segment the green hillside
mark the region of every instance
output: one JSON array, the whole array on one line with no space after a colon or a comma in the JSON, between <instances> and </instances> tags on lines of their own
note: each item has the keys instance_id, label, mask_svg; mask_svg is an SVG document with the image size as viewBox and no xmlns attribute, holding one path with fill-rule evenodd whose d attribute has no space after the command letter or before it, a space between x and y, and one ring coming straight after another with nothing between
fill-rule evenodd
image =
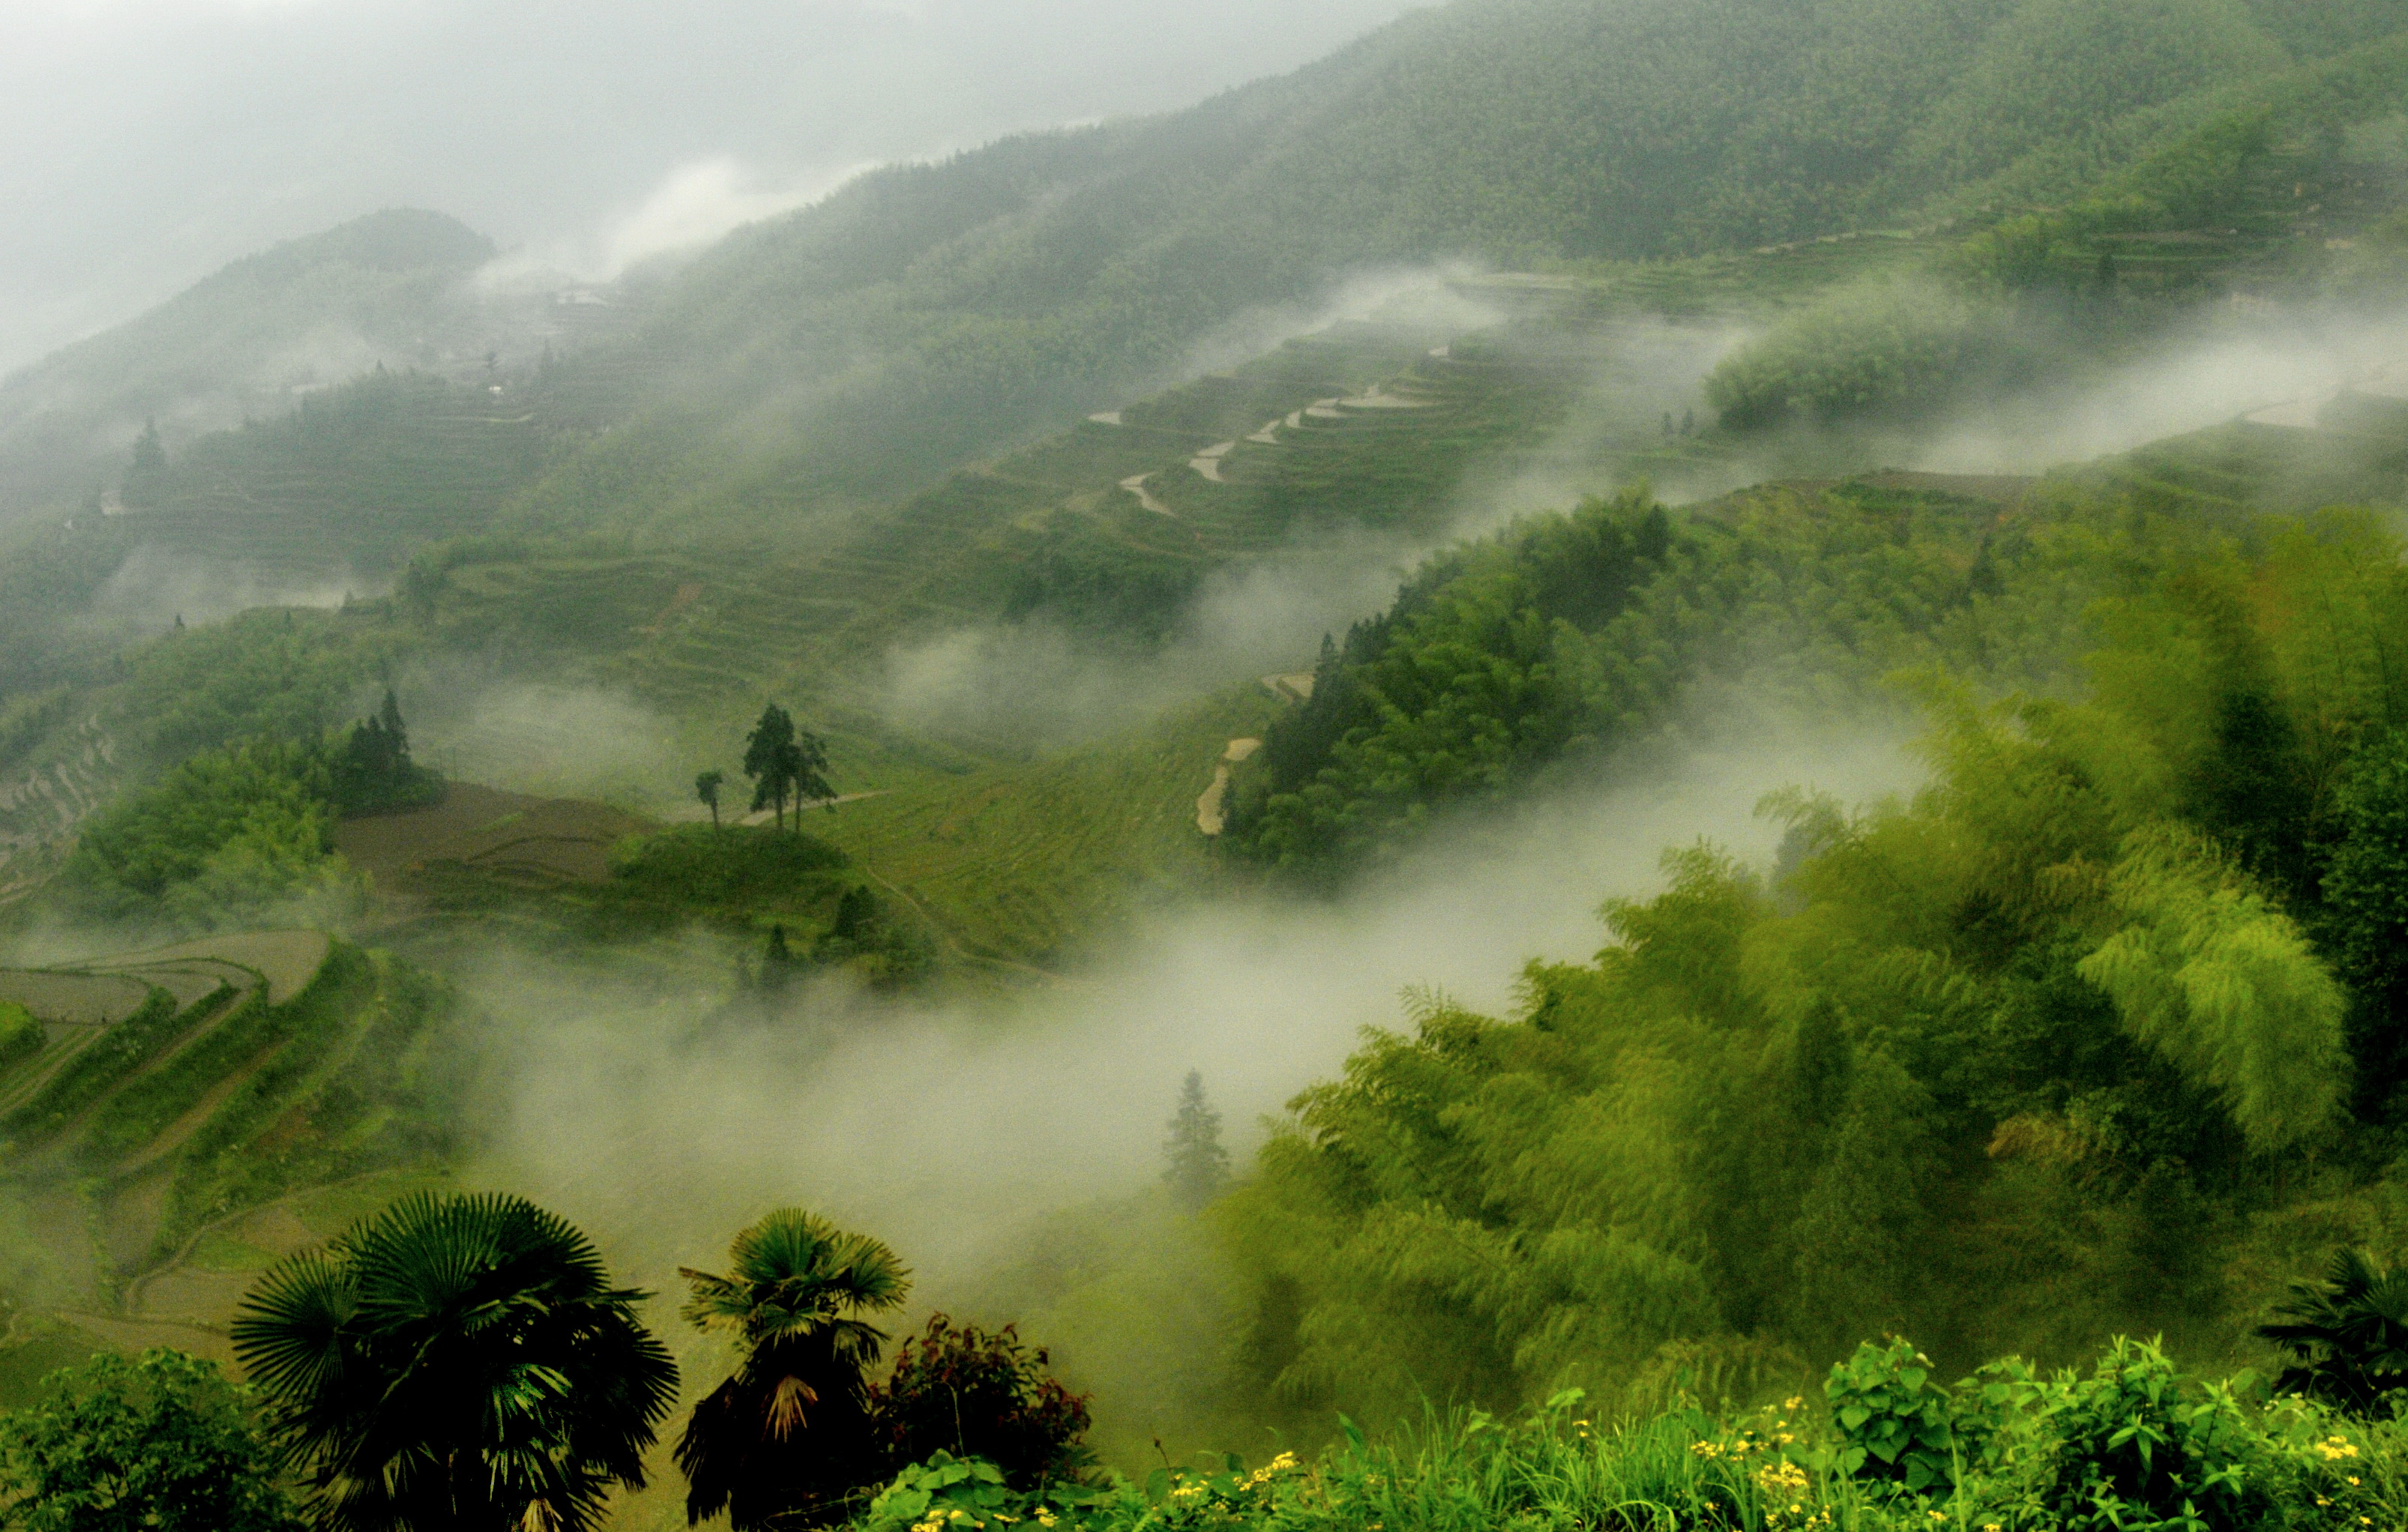
<instances>
[{"instance_id":1,"label":"green hillside","mask_svg":"<svg viewBox=\"0 0 2408 1532\"><path fill-rule=\"evenodd\" d=\"M12 1298L20 1305L16 1344L0 1354L0 1396L22 1396L40 1365L110 1345L165 1343L222 1354L225 1299L208 1293L208 1262L193 1263L211 1230L291 1192L391 1168L434 1164L456 1147L464 1057L448 1038L452 1000L444 985L380 953L362 951L310 932L240 933L42 970L0 968L0 994L25 1006L49 1035L41 1049L0 1072L0 1135L7 1156L0 1179Z\"/></svg>"},{"instance_id":2,"label":"green hillside","mask_svg":"<svg viewBox=\"0 0 2408 1532\"><path fill-rule=\"evenodd\" d=\"M230 1359L229 1313L264 1269L410 1191L551 1179L664 1326L703 1216L803 1200L858 1227L944 1228L913 1300L1053 1348L1012 1378L1109 1457L1071 1493L978 1468L870 1504L902 1446L856 1442L831 1526L924 1532L953 1487L982 1526L1380 1532L2366 1527L2407 1502L2408 1436L2367 1380L2301 1383L2260 1324L2342 1246L2408 1270L2408 384L2377 346L2408 282L2408 12L2369 0L1461 0L1413 14L1315 65L1164 116L1018 138L897 168L585 298L497 316L459 296L491 248L435 215L387 213L237 265L158 313L0 385L0 456L36 505L0 551L0 1406L50 1364L159 1342ZM1780 790L1754 860L1698 838L1712 757L1780 777L1799 737L1871 754L1911 738L1915 787L1863 802ZM1361 1030L1363 983L1452 982L1534 835L1556 866L1599 866L1514 895L1602 914L1593 942L1514 926L1484 955L1496 1014L1411 988L1396 1030ZM2213 366L2241 418L2070 464L2048 412L2192 409ZM700 1310L736 1317L829 1230L800 1224ZM655 1488L613 1501L619 1526L675 1525L685 1471L649 1438ZM1277 1443L1319 1461L1186 1473L1173 1453ZM859 1384L827 1347L802 1446ZM685 1337L687 1417L735 1353ZM308 379L294 346L334 326L359 344ZM952 1453L991 1398L947 1382Z\"/></svg>"},{"instance_id":3,"label":"green hillside","mask_svg":"<svg viewBox=\"0 0 2408 1532\"><path fill-rule=\"evenodd\" d=\"M231 529L175 528L177 545L236 553L256 538L271 568L293 553L286 505L305 499L335 526L379 530L354 562L373 569L402 541L481 522L504 497L511 526L539 533L811 546L932 486L944 472L1162 386L1207 336L1248 313L1326 301L1341 273L1458 258L1527 269L1576 265L1629 287L1616 264L1742 250L1962 212L1956 193L1983 197L1982 225L2027 195L2059 198L2226 114L2290 91L2356 113L2335 72L2388 35L2379 7L2341 12L2206 0L2139 7L2054 0L1841 0L1808 7L1754 0L1606 7L1590 0L1466 0L1399 22L1310 68L1160 118L1012 139L942 163L873 172L814 208L740 231L681 270L616 294L602 330L569 338L557 365L514 367L498 408L462 396L335 475L300 433L206 449L208 484L179 460L179 507ZM455 361L444 287L479 242L430 215L388 214L239 265L143 322L56 358L19 379L119 377L119 451L158 368L241 373L250 315L322 323L320 290L347 294L363 334L414 336L410 359ZM2153 251L2123 249L2127 268L2145 267Z\"/></svg>"},{"instance_id":4,"label":"green hillside","mask_svg":"<svg viewBox=\"0 0 2408 1532\"><path fill-rule=\"evenodd\" d=\"M389 209L237 261L137 320L65 349L0 381L0 526L37 510L68 508L116 492L128 446L152 419L175 444L254 416L281 417L303 391L339 382L377 363L465 364L492 326L461 281L495 253L490 241L438 213Z\"/></svg>"},{"instance_id":5,"label":"green hillside","mask_svg":"<svg viewBox=\"0 0 2408 1532\"><path fill-rule=\"evenodd\" d=\"M580 395L629 425L550 475L526 505L546 524L624 528L655 537L814 537L818 515L891 498L1051 421L1111 405L1176 368L1198 339L1247 310L1321 300L1340 272L1457 257L1526 267L1740 250L1946 211L1949 196L2028 163L2094 178L2312 62L2386 32L2378 10L2334 19L2207 0L2152 7L1978 0L1842 0L1809 7L1751 0L1607 7L1585 0L1468 0L1410 18L1311 68L1158 119L1010 140L936 165L878 171L809 210L740 232L665 286L634 336L575 359Z\"/></svg>"}]
</instances>

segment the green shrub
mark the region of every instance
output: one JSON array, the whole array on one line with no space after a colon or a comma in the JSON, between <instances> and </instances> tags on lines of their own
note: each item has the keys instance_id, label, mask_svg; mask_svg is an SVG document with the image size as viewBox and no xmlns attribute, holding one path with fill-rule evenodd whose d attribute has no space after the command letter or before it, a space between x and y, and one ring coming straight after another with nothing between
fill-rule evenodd
<instances>
[{"instance_id":1,"label":"green shrub","mask_svg":"<svg viewBox=\"0 0 2408 1532\"><path fill-rule=\"evenodd\" d=\"M110 1532L139 1527L163 1532L287 1532L303 1525L278 1480L272 1454L252 1428L248 1391L227 1383L214 1364L163 1348L145 1352L137 1360L103 1353L80 1367L51 1374L36 1403L0 1417L0 1498L6 1499L5 1525L30 1532Z\"/></svg>"},{"instance_id":2,"label":"green shrub","mask_svg":"<svg viewBox=\"0 0 2408 1532\"><path fill-rule=\"evenodd\" d=\"M1047 1352L1024 1344L1011 1324L993 1333L972 1325L955 1326L941 1313L932 1316L924 1334L905 1341L888 1382L873 1397L873 1425L894 1460L909 1464L927 1458L941 1441L956 1453L999 1465L1014 1484L1036 1485L1064 1476L1093 1458L1081 1440L1090 1423L1086 1400L1046 1373Z\"/></svg>"},{"instance_id":3,"label":"green shrub","mask_svg":"<svg viewBox=\"0 0 2408 1532\"><path fill-rule=\"evenodd\" d=\"M932 1525L956 1532L984 1532L1027 1523L1050 1529L1067 1518L1072 1525L1110 1524L1100 1511L1108 1496L1075 1483L1043 1482L1027 1491L1014 1491L1000 1467L982 1458L960 1459L939 1449L924 1463L905 1468L875 1497L865 1515L855 1525L864 1532L910 1532Z\"/></svg>"},{"instance_id":4,"label":"green shrub","mask_svg":"<svg viewBox=\"0 0 2408 1532\"><path fill-rule=\"evenodd\" d=\"M811 836L782 832L771 827L690 825L621 842L611 851L610 868L622 891L647 900L694 909L735 909L790 907L800 901L817 898L827 887L826 874L847 865L843 852Z\"/></svg>"},{"instance_id":5,"label":"green shrub","mask_svg":"<svg viewBox=\"0 0 2408 1532\"><path fill-rule=\"evenodd\" d=\"M1891 282L1837 292L1791 317L1722 361L1707 379L1706 393L1727 426L1756 427L1791 420L1828 422L1854 416L1915 413L1941 405L1983 369L1996 370L2012 353L2010 334L2000 318L1934 284Z\"/></svg>"},{"instance_id":6,"label":"green shrub","mask_svg":"<svg viewBox=\"0 0 2408 1532\"><path fill-rule=\"evenodd\" d=\"M2016 1523L2075 1532L2115 1532L2133 1527L2179 1527L2187 1532L2233 1532L2270 1525L2277 1463L2287 1455L2296 1467L2311 1458L2308 1438L2286 1425L2323 1419L2307 1412L2288 1416L2244 1406L2232 1385L2186 1377L2156 1344L2118 1338L2086 1378L2070 1369L2041 1377L2018 1360L1991 1365L1960 1392L1971 1436L1982 1439L1987 1495L2016 1509Z\"/></svg>"},{"instance_id":7,"label":"green shrub","mask_svg":"<svg viewBox=\"0 0 2408 1532\"><path fill-rule=\"evenodd\" d=\"M1908 1341L1894 1338L1885 1348L1864 1342L1851 1359L1835 1367L1823 1387L1842 1445L1834 1459L1841 1470L1864 1479L1898 1483L1914 1494L1946 1488L1956 1481L1952 1399L1948 1392L1931 1382L1931 1363Z\"/></svg>"},{"instance_id":8,"label":"green shrub","mask_svg":"<svg viewBox=\"0 0 2408 1532\"><path fill-rule=\"evenodd\" d=\"M14 1002L0 1001L0 1069L5 1069L39 1052L46 1043L47 1034L41 1024L24 1006Z\"/></svg>"}]
</instances>

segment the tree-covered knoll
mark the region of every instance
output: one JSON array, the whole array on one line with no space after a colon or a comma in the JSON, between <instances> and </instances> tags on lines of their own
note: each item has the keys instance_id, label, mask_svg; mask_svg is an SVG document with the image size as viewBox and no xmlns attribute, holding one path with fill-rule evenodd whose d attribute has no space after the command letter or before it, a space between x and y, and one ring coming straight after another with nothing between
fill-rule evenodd
<instances>
[{"instance_id":1,"label":"tree-covered knoll","mask_svg":"<svg viewBox=\"0 0 2408 1532\"><path fill-rule=\"evenodd\" d=\"M245 611L222 623L177 630L134 651L124 685L112 700L136 742L152 758L165 762L251 738L309 739L340 722L347 706L394 651L394 635L379 623L324 611L263 608Z\"/></svg>"},{"instance_id":2,"label":"tree-covered knoll","mask_svg":"<svg viewBox=\"0 0 2408 1532\"><path fill-rule=\"evenodd\" d=\"M1989 501L1860 480L1828 488L1770 488L1677 514L1652 504L1643 489L1530 521L1437 556L1408 579L1393 606L1324 651L1311 699L1270 725L1263 751L1234 776L1233 841L1270 863L1298 869L1371 854L1402 842L1449 803L1493 802L1526 792L1541 774L1648 737L1709 681L1741 683L1773 701L1864 717L1880 708L1878 680L1901 666L1946 662L2013 677L2047 675L2063 657L2064 621L2110 571L2107 560L2081 555L2057 524L2099 513L2079 505L2005 515Z\"/></svg>"},{"instance_id":3,"label":"tree-covered knoll","mask_svg":"<svg viewBox=\"0 0 2408 1532\"><path fill-rule=\"evenodd\" d=\"M397 698L389 687L377 712L342 732L322 723L356 682L363 655L345 651L340 632L304 635L289 612L258 612L251 623L215 631L180 631L151 655L133 691L138 701L182 681L154 722L153 749L202 746L86 822L47 896L53 907L81 919L208 930L251 922L280 906L337 919L365 893L363 881L335 849L330 832L337 818L423 806L442 799L444 779L413 760ZM176 647L186 637L201 653L197 658ZM242 710L217 712L213 701Z\"/></svg>"},{"instance_id":4,"label":"tree-covered knoll","mask_svg":"<svg viewBox=\"0 0 2408 1532\"><path fill-rule=\"evenodd\" d=\"M359 895L355 878L332 847L335 780L323 752L303 744L260 741L195 754L165 774L157 785L127 799L83 828L53 895L63 908L86 918L134 923L207 927L255 921L264 910L289 901L320 909L322 918L337 914Z\"/></svg>"}]
</instances>

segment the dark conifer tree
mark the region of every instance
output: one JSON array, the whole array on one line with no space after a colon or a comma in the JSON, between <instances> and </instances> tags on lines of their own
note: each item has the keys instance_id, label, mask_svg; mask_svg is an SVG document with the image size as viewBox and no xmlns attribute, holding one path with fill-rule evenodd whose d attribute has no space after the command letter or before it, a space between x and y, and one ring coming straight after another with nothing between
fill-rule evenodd
<instances>
[{"instance_id":1,"label":"dark conifer tree","mask_svg":"<svg viewBox=\"0 0 2408 1532\"><path fill-rule=\"evenodd\" d=\"M1162 1177L1181 1204L1191 1210L1202 1208L1226 1188L1229 1178L1229 1157L1221 1140L1221 1115L1208 1105L1200 1071L1191 1069L1183 1081L1177 1111L1170 1121L1164 1150L1167 1164Z\"/></svg>"},{"instance_id":2,"label":"dark conifer tree","mask_svg":"<svg viewBox=\"0 0 2408 1532\"><path fill-rule=\"evenodd\" d=\"M741 768L756 784L752 808L754 812L765 807L772 808L777 826L783 829L785 805L794 782L795 727L791 715L774 702L766 705L762 714L748 737Z\"/></svg>"}]
</instances>

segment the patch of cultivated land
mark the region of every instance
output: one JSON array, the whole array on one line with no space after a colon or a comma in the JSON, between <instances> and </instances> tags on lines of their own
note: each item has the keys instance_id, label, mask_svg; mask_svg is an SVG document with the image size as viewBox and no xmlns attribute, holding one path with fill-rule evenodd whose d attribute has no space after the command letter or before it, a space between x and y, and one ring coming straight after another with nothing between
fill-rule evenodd
<instances>
[{"instance_id":1,"label":"patch of cultivated land","mask_svg":"<svg viewBox=\"0 0 2408 1532\"><path fill-rule=\"evenodd\" d=\"M150 988L146 981L128 976L0 968L0 999L21 1003L39 1020L56 1025L98 1026L122 1020L146 1002Z\"/></svg>"},{"instance_id":2,"label":"patch of cultivated land","mask_svg":"<svg viewBox=\"0 0 2408 1532\"><path fill-rule=\"evenodd\" d=\"M454 864L506 877L540 881L600 882L608 877L606 852L614 841L654 828L646 819L609 806L583 800L543 798L463 782L450 784L442 802L423 808L344 821L335 830L337 850L387 891L406 890L416 875L437 864Z\"/></svg>"},{"instance_id":3,"label":"patch of cultivated land","mask_svg":"<svg viewBox=\"0 0 2408 1532\"><path fill-rule=\"evenodd\" d=\"M241 1298L265 1269L279 1259L328 1238L407 1192L450 1185L447 1176L423 1170L381 1171L298 1193L234 1216L201 1232L167 1265L135 1281L127 1290L123 1316L71 1313L62 1316L115 1345L153 1334L166 1338L143 1343L178 1345L231 1363L226 1333Z\"/></svg>"},{"instance_id":4,"label":"patch of cultivated land","mask_svg":"<svg viewBox=\"0 0 2408 1532\"><path fill-rule=\"evenodd\" d=\"M331 939L322 932L296 930L215 936L149 952L122 954L85 965L99 972L138 974L174 991L169 976L208 977L212 989L219 981L242 986L253 973L265 981L269 1004L283 1004L307 988L325 964Z\"/></svg>"}]
</instances>

